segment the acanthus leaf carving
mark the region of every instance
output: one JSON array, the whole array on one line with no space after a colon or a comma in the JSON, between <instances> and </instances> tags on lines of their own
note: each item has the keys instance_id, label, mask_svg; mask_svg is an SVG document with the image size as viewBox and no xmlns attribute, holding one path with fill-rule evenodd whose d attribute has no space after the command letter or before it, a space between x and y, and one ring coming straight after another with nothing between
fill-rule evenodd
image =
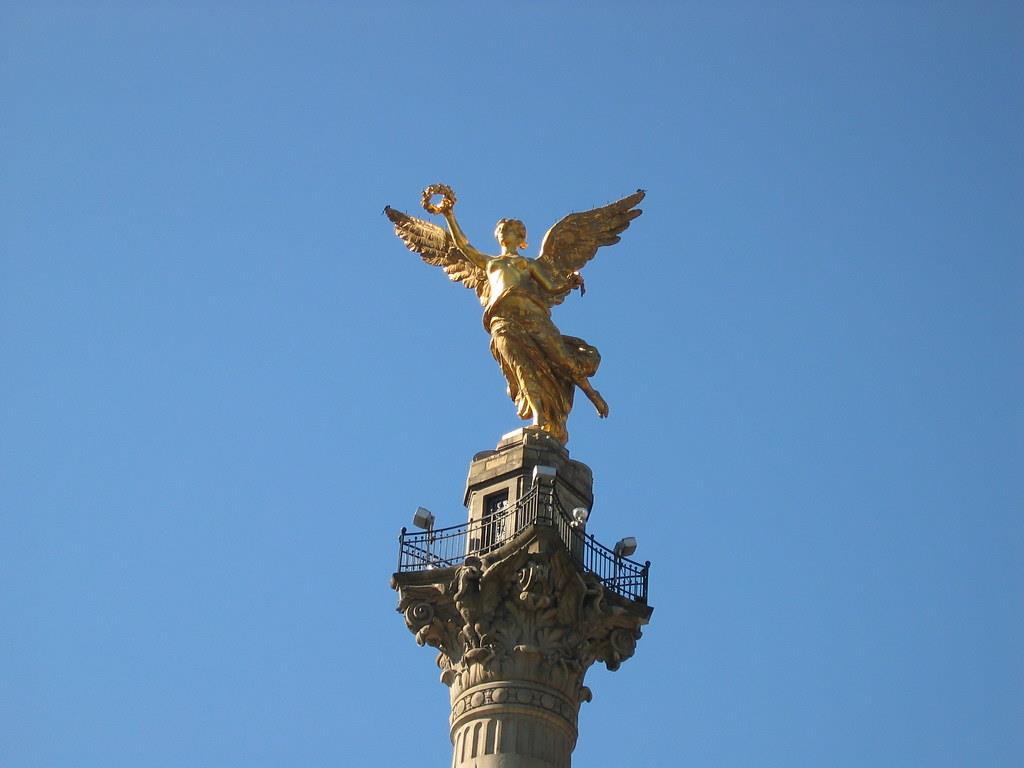
<instances>
[{"instance_id":1,"label":"acanthus leaf carving","mask_svg":"<svg viewBox=\"0 0 1024 768\"><path fill-rule=\"evenodd\" d=\"M563 690L571 700L589 700L589 691L584 691L583 674L596 661L604 662L609 670L615 670L634 653L640 629L651 612L645 607L607 592L596 574L579 569L560 540L543 529L529 541L482 556L469 555L461 565L438 572L436 583L400 586L400 607L418 643L439 648L443 682L454 689L512 677L542 681Z\"/></svg>"}]
</instances>

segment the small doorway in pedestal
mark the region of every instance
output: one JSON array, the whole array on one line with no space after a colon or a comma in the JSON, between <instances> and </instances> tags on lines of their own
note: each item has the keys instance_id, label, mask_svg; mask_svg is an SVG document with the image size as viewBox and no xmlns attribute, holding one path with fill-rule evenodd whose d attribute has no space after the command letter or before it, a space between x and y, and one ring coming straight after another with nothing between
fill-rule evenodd
<instances>
[{"instance_id":1,"label":"small doorway in pedestal","mask_svg":"<svg viewBox=\"0 0 1024 768\"><path fill-rule=\"evenodd\" d=\"M479 549L483 552L489 551L502 543L506 536L506 522L509 494L508 488L494 493L484 496L483 511Z\"/></svg>"}]
</instances>

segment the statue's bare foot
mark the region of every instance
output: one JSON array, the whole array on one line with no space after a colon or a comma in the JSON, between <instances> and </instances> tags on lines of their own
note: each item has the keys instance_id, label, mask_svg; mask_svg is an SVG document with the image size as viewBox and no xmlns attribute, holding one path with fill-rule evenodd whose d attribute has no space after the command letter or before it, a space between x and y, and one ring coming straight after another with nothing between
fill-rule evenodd
<instances>
[{"instance_id":1,"label":"statue's bare foot","mask_svg":"<svg viewBox=\"0 0 1024 768\"><path fill-rule=\"evenodd\" d=\"M586 378L577 379L577 384L595 406L600 417L605 418L608 416L609 410L607 403L597 390L592 387Z\"/></svg>"}]
</instances>

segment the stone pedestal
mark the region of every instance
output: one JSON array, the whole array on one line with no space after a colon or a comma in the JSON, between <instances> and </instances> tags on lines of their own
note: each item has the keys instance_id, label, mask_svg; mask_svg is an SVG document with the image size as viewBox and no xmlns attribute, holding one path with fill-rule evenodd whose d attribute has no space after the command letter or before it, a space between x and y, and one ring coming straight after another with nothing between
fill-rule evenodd
<instances>
[{"instance_id":1,"label":"stone pedestal","mask_svg":"<svg viewBox=\"0 0 1024 768\"><path fill-rule=\"evenodd\" d=\"M593 504L593 477L590 468L581 462L570 459L568 452L561 444L544 432L523 428L505 435L495 449L477 453L472 460L467 479L464 502L469 512L470 524L485 517L489 499L507 494L507 503L512 507L532 488L534 470L538 467L554 469L556 489L561 503L569 510L580 507L590 510Z\"/></svg>"},{"instance_id":2,"label":"stone pedestal","mask_svg":"<svg viewBox=\"0 0 1024 768\"><path fill-rule=\"evenodd\" d=\"M579 523L564 515L568 504L589 510L593 500L590 468L571 460L562 446L545 435L525 430L506 436L496 450L477 454L471 465L465 498L470 522L464 529L466 555L460 562L396 572L391 583L399 594L399 608L419 644L437 647L442 682L450 688L450 734L453 746L453 768L569 768L577 736L579 705L592 697L583 680L587 669L597 660L613 670L633 654L641 629L652 613L645 600L629 599L608 586L614 582L584 568L582 550L587 544Z\"/></svg>"}]
</instances>

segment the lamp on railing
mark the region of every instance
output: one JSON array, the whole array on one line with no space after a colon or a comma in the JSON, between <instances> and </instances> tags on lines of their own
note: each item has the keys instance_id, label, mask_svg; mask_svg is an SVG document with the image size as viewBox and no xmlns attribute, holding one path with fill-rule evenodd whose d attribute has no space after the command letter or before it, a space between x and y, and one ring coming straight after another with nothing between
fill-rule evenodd
<instances>
[{"instance_id":1,"label":"lamp on railing","mask_svg":"<svg viewBox=\"0 0 1024 768\"><path fill-rule=\"evenodd\" d=\"M572 520L570 524L574 527L579 527L583 525L587 522L589 515L589 511L583 507L577 507L572 510L571 514Z\"/></svg>"},{"instance_id":2,"label":"lamp on railing","mask_svg":"<svg viewBox=\"0 0 1024 768\"><path fill-rule=\"evenodd\" d=\"M538 465L534 467L532 475L532 481L535 486L540 482L550 483L554 483L557 473L556 468L548 466Z\"/></svg>"},{"instance_id":3,"label":"lamp on railing","mask_svg":"<svg viewBox=\"0 0 1024 768\"><path fill-rule=\"evenodd\" d=\"M615 544L614 551L616 558L619 559L630 556L635 553L637 546L637 541L635 537L624 537Z\"/></svg>"},{"instance_id":4,"label":"lamp on railing","mask_svg":"<svg viewBox=\"0 0 1024 768\"><path fill-rule=\"evenodd\" d=\"M435 520L434 515L427 509L425 507L419 506L413 516L413 524L417 527L427 531L432 531Z\"/></svg>"},{"instance_id":5,"label":"lamp on railing","mask_svg":"<svg viewBox=\"0 0 1024 768\"><path fill-rule=\"evenodd\" d=\"M623 564L623 559L633 554L637 548L637 541L635 537L624 537L617 542L614 547L615 561L615 574L614 578L617 589L619 586L619 581Z\"/></svg>"},{"instance_id":6,"label":"lamp on railing","mask_svg":"<svg viewBox=\"0 0 1024 768\"><path fill-rule=\"evenodd\" d=\"M434 515L425 507L419 506L413 516L413 524L417 527L426 531L426 552L427 568L432 570L433 566L431 562L432 554L430 550L434 539L433 530L435 519Z\"/></svg>"},{"instance_id":7,"label":"lamp on railing","mask_svg":"<svg viewBox=\"0 0 1024 768\"><path fill-rule=\"evenodd\" d=\"M537 510L537 519L549 525L554 524L555 482L557 471L555 467L538 465L533 468L532 477L533 487L541 494L538 498L539 504Z\"/></svg>"}]
</instances>

